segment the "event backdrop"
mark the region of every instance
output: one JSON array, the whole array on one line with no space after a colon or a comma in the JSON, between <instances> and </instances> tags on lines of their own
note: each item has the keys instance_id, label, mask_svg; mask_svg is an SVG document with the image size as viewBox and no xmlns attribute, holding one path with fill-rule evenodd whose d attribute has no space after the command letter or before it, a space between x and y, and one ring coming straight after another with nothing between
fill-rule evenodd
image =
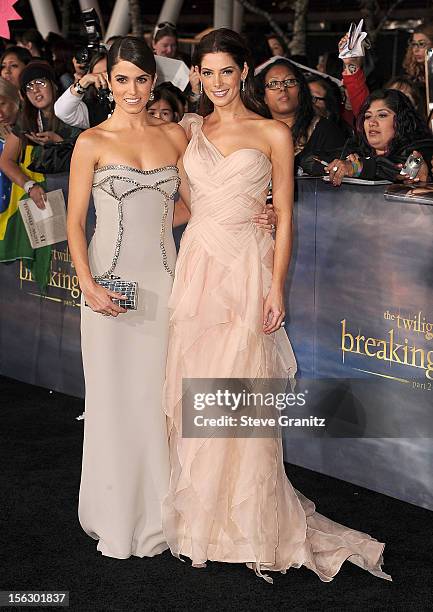
<instances>
[{"instance_id":1,"label":"event backdrop","mask_svg":"<svg viewBox=\"0 0 433 612\"><path fill-rule=\"evenodd\" d=\"M431 239L433 224L433 208L427 205L384 201L382 185L374 187L345 185L337 189L314 178L297 181L297 204L295 208L294 250L287 286L287 328L298 362L298 390L308 389L310 399L299 416L320 415L326 417L328 426L324 432L298 432L285 430L285 460L433 509L432 385L433 381L433 247ZM84 386L81 362L79 325L80 297L77 279L66 244L60 244L53 249L52 270L47 296L41 296L36 284L22 264L0 265L0 374L78 396L84 396ZM93 224L92 214L89 219L89 232Z\"/></svg>"},{"instance_id":2,"label":"event backdrop","mask_svg":"<svg viewBox=\"0 0 433 612\"><path fill-rule=\"evenodd\" d=\"M383 186L344 185L338 189L315 179L298 181L298 203L295 210L295 245L287 287L288 333L294 347L299 369L298 389L312 387L311 400L305 407L303 416L318 414L326 417L329 424L323 436L306 435L302 437L285 430L285 457L288 461L433 509L433 243L431 237L433 226L433 207L421 204L385 201Z\"/></svg>"}]
</instances>

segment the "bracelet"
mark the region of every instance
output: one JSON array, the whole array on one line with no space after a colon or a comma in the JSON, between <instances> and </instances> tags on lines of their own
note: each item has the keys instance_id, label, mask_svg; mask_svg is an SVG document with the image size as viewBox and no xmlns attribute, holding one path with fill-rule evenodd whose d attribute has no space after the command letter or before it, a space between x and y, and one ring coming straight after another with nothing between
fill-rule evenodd
<instances>
[{"instance_id":1,"label":"bracelet","mask_svg":"<svg viewBox=\"0 0 433 612\"><path fill-rule=\"evenodd\" d=\"M82 95L84 94L86 90L81 86L79 81L78 81L72 85L75 91L78 95Z\"/></svg>"},{"instance_id":2,"label":"bracelet","mask_svg":"<svg viewBox=\"0 0 433 612\"><path fill-rule=\"evenodd\" d=\"M363 165L361 161L359 160L355 160L357 161L351 161L351 163L353 171L353 177L359 177L362 172L363 168Z\"/></svg>"},{"instance_id":3,"label":"bracelet","mask_svg":"<svg viewBox=\"0 0 433 612\"><path fill-rule=\"evenodd\" d=\"M23 190L29 195L30 192L32 188L38 183L32 180L29 180L25 182L23 186Z\"/></svg>"}]
</instances>

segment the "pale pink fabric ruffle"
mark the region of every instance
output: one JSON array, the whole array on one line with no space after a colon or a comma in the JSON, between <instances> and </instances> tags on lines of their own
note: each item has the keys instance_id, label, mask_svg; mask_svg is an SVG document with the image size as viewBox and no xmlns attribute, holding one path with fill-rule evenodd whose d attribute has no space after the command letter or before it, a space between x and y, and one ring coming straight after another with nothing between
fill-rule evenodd
<instances>
[{"instance_id":1,"label":"pale pink fabric ruffle","mask_svg":"<svg viewBox=\"0 0 433 612\"><path fill-rule=\"evenodd\" d=\"M171 475L169 492L163 504L163 529L172 553L189 557L196 566L209 560L245 563L268 581L273 581L264 571L285 571L289 568L304 565L312 570L324 581L331 581L346 559L382 578L392 579L381 570L383 545L368 535L340 525L316 512L314 504L293 488L284 471L281 439L270 438L220 438L194 439L182 438L181 421L182 378L294 378L296 363L290 343L283 329L268 337L262 332L263 300L270 286L272 269L273 241L270 235L255 227L250 219L262 210L271 174L271 164L264 154L254 149L245 149L225 158L201 132L202 118L196 115L185 115L184 127L191 130L191 140L184 161L192 192L192 218L183 237L176 269L176 277L170 302L171 314L164 406L167 415L170 443Z\"/></svg>"}]
</instances>

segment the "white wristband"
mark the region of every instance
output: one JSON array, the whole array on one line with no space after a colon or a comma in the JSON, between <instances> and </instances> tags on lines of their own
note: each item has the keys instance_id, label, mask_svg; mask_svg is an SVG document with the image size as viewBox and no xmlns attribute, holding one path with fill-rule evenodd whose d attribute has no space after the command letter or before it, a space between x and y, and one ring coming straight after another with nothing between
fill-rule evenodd
<instances>
[{"instance_id":1,"label":"white wristband","mask_svg":"<svg viewBox=\"0 0 433 612\"><path fill-rule=\"evenodd\" d=\"M33 186L37 184L35 181L31 180L27 181L26 181L23 186L24 191L29 195L29 193Z\"/></svg>"}]
</instances>

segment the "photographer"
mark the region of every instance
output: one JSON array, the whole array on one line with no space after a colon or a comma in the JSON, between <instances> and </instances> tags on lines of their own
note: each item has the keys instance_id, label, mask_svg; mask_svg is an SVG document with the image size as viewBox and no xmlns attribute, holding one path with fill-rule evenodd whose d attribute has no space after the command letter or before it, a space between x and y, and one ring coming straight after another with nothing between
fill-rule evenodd
<instances>
[{"instance_id":1,"label":"photographer","mask_svg":"<svg viewBox=\"0 0 433 612\"><path fill-rule=\"evenodd\" d=\"M82 17L87 37L87 44L76 52L73 61L75 72L75 83L68 88L55 104L55 113L57 117L67 124L84 129L95 126L107 119L111 112L107 79L107 52L105 47L102 43L102 34L100 21L95 8L82 10Z\"/></svg>"},{"instance_id":2,"label":"photographer","mask_svg":"<svg viewBox=\"0 0 433 612\"><path fill-rule=\"evenodd\" d=\"M93 56L90 62L88 72L67 89L59 98L56 102L54 108L56 116L64 122L70 125L84 129L97 125L106 119L110 113L110 104L108 98L108 86L106 78L107 64L105 51L100 51Z\"/></svg>"}]
</instances>

